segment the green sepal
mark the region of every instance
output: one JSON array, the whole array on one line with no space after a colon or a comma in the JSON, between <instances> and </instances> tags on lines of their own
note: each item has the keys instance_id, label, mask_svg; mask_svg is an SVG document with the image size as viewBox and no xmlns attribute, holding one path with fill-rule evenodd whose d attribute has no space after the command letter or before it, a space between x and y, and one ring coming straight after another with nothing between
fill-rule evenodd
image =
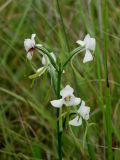
<instances>
[{"instance_id":1,"label":"green sepal","mask_svg":"<svg viewBox=\"0 0 120 160\"><path fill-rule=\"evenodd\" d=\"M48 66L48 65L45 66L40 68L40 71L36 72L36 73L29 76L28 78L30 79L34 79L41 76L46 70Z\"/></svg>"}]
</instances>

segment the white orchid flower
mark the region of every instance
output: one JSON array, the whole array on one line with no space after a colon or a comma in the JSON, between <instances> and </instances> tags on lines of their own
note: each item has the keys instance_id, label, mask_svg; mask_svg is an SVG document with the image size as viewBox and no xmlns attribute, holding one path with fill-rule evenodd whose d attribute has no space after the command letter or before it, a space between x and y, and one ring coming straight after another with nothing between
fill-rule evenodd
<instances>
[{"instance_id":1,"label":"white orchid flower","mask_svg":"<svg viewBox=\"0 0 120 160\"><path fill-rule=\"evenodd\" d=\"M63 106L63 105L68 106L74 106L80 104L81 99L74 96L73 92L74 92L73 88L71 88L68 84L65 88L60 91L60 95L63 97L60 99L51 101L52 106L57 107L55 108L59 108Z\"/></svg>"},{"instance_id":2,"label":"white orchid flower","mask_svg":"<svg viewBox=\"0 0 120 160\"><path fill-rule=\"evenodd\" d=\"M77 112L79 115L78 117L78 115L73 119L69 121L69 124L75 126L80 126L82 123L82 117L84 120L88 120L89 119L90 107L85 106L85 102L83 100L82 102L79 109L78 108Z\"/></svg>"},{"instance_id":3,"label":"white orchid flower","mask_svg":"<svg viewBox=\"0 0 120 160\"><path fill-rule=\"evenodd\" d=\"M80 107L78 110L78 112L84 120L88 120L89 119L90 107L86 106L85 107L85 102L83 100Z\"/></svg>"},{"instance_id":4,"label":"white orchid flower","mask_svg":"<svg viewBox=\"0 0 120 160\"><path fill-rule=\"evenodd\" d=\"M92 61L93 59L93 57L91 51L94 51L95 49L96 43L95 38L91 38L89 34L87 34L82 42L81 40L76 41L76 43L83 47L84 45L85 47L85 51L86 49L85 53L86 51L83 61L83 63L85 63L89 61Z\"/></svg>"},{"instance_id":5,"label":"white orchid flower","mask_svg":"<svg viewBox=\"0 0 120 160\"><path fill-rule=\"evenodd\" d=\"M30 38L25 39L24 42L25 51L27 52L27 57L30 61L31 60L34 52L35 46L35 45L38 46L43 46L40 44L36 44L35 42L35 38L36 34L32 34L31 36L31 40Z\"/></svg>"},{"instance_id":6,"label":"white orchid flower","mask_svg":"<svg viewBox=\"0 0 120 160\"><path fill-rule=\"evenodd\" d=\"M25 39L24 42L24 46L27 53L27 57L30 61L32 58L35 46L35 38L36 34L32 34L31 36L31 40L30 38Z\"/></svg>"}]
</instances>

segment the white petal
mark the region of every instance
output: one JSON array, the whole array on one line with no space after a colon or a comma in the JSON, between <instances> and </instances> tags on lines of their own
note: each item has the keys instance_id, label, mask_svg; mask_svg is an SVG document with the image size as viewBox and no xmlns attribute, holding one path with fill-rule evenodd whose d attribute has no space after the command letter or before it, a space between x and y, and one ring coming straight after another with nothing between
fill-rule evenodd
<instances>
[{"instance_id":1,"label":"white petal","mask_svg":"<svg viewBox=\"0 0 120 160\"><path fill-rule=\"evenodd\" d=\"M90 51L88 50L86 50L85 56L83 60L83 63L85 63L89 61L92 61L93 59L93 57Z\"/></svg>"},{"instance_id":2,"label":"white petal","mask_svg":"<svg viewBox=\"0 0 120 160\"><path fill-rule=\"evenodd\" d=\"M35 47L35 40L34 39L36 35L34 34L32 34L31 38L32 39L28 38L24 40L24 46L27 53L30 49Z\"/></svg>"},{"instance_id":3,"label":"white petal","mask_svg":"<svg viewBox=\"0 0 120 160\"><path fill-rule=\"evenodd\" d=\"M27 53L27 57L30 61L32 59L32 55L31 52L29 52Z\"/></svg>"},{"instance_id":4,"label":"white petal","mask_svg":"<svg viewBox=\"0 0 120 160\"><path fill-rule=\"evenodd\" d=\"M47 61L49 61L47 56L45 54L42 58L42 64L45 65L49 62Z\"/></svg>"},{"instance_id":5,"label":"white petal","mask_svg":"<svg viewBox=\"0 0 120 160\"><path fill-rule=\"evenodd\" d=\"M91 38L89 44L89 49L93 51L95 50L96 43L95 38Z\"/></svg>"},{"instance_id":6,"label":"white petal","mask_svg":"<svg viewBox=\"0 0 120 160\"><path fill-rule=\"evenodd\" d=\"M81 106L85 106L85 101L83 100L82 99Z\"/></svg>"},{"instance_id":7,"label":"white petal","mask_svg":"<svg viewBox=\"0 0 120 160\"><path fill-rule=\"evenodd\" d=\"M69 121L69 124L73 126L80 126L82 123L82 118L78 116L77 115L74 119Z\"/></svg>"},{"instance_id":8,"label":"white petal","mask_svg":"<svg viewBox=\"0 0 120 160\"><path fill-rule=\"evenodd\" d=\"M83 107L85 107L85 101L82 100L82 101L78 110L76 111L80 114L82 106Z\"/></svg>"},{"instance_id":9,"label":"white petal","mask_svg":"<svg viewBox=\"0 0 120 160\"><path fill-rule=\"evenodd\" d=\"M88 34L87 34L84 39L84 43L85 42L89 39L90 39L90 35Z\"/></svg>"},{"instance_id":10,"label":"white petal","mask_svg":"<svg viewBox=\"0 0 120 160\"><path fill-rule=\"evenodd\" d=\"M32 43L31 45L31 39L25 39L24 42L24 46L27 53L31 47Z\"/></svg>"},{"instance_id":11,"label":"white petal","mask_svg":"<svg viewBox=\"0 0 120 160\"><path fill-rule=\"evenodd\" d=\"M79 40L75 42L81 46L84 46L85 45L84 41Z\"/></svg>"},{"instance_id":12,"label":"white petal","mask_svg":"<svg viewBox=\"0 0 120 160\"><path fill-rule=\"evenodd\" d=\"M60 95L64 98L68 96L73 94L74 91L73 88L71 88L68 84L65 88L60 91Z\"/></svg>"},{"instance_id":13,"label":"white petal","mask_svg":"<svg viewBox=\"0 0 120 160\"><path fill-rule=\"evenodd\" d=\"M85 106L81 106L79 109L79 112L82 118L86 120L88 120L89 119L90 107Z\"/></svg>"},{"instance_id":14,"label":"white petal","mask_svg":"<svg viewBox=\"0 0 120 160\"><path fill-rule=\"evenodd\" d=\"M89 34L87 34L84 39L84 44L85 42L86 49L93 51L95 50L96 43L95 38L91 38Z\"/></svg>"},{"instance_id":15,"label":"white petal","mask_svg":"<svg viewBox=\"0 0 120 160\"><path fill-rule=\"evenodd\" d=\"M75 105L76 105L80 104L81 100L80 98L75 97L74 104Z\"/></svg>"},{"instance_id":16,"label":"white petal","mask_svg":"<svg viewBox=\"0 0 120 160\"><path fill-rule=\"evenodd\" d=\"M51 101L52 106L58 108L62 107L63 103L63 100L61 99L57 100L55 100Z\"/></svg>"},{"instance_id":17,"label":"white petal","mask_svg":"<svg viewBox=\"0 0 120 160\"><path fill-rule=\"evenodd\" d=\"M31 40L34 40L36 35L37 34L32 34L31 36Z\"/></svg>"}]
</instances>

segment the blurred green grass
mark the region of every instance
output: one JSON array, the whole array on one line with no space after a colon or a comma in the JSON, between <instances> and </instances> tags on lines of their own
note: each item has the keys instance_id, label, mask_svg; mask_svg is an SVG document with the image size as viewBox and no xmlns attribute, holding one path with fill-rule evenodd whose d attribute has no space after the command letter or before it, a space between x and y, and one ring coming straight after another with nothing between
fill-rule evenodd
<instances>
[{"instance_id":1,"label":"blurred green grass","mask_svg":"<svg viewBox=\"0 0 120 160\"><path fill-rule=\"evenodd\" d=\"M49 73L45 73L40 79L37 79L33 88L30 88L31 82L27 77L33 72L30 67L26 62L25 53L23 45L23 41L33 33L37 34L37 41L46 45L60 57L61 61L64 61L68 54L67 48L55 0L44 1L34 0L19 1L13 0L0 0L0 42L1 46L0 55L0 123L0 159L5 160L21 160L53 159L57 159L56 136L56 126L55 109L51 107L49 101L55 97L52 87ZM120 128L119 118L120 110L119 111L120 102L119 98L120 92L120 76L119 72L120 68L119 60L120 52L120 29L120 0L114 0L108 1L108 21L109 27L107 32L104 30L103 25L104 14L103 9L104 0L64 0L60 0L60 6L63 17L67 35L69 41L70 51L76 47L75 41L83 38L85 34L89 32L97 41L97 47L95 54L94 62L87 64L82 64L83 54L77 56L73 62L73 68L70 64L67 68L64 75L62 81L63 86L70 84L75 90L75 94L79 96L86 101L87 105L91 107L91 115L90 122L96 123L96 126L91 126L89 129L90 144L94 147L94 152L97 160L107 159L106 153L107 147L105 140L105 134L102 111L105 105L105 93L104 60L104 35L108 36L108 68L111 98L112 120L112 128L113 132L112 137L112 144L114 159L119 160L120 146L120 138L119 134ZM65 131L63 138L63 155L65 160L69 160L90 159L89 156L87 147L83 148L82 146L84 133L85 131L83 126L76 128L72 128L77 138L69 131ZM34 58L36 64L40 65L38 61Z\"/></svg>"}]
</instances>

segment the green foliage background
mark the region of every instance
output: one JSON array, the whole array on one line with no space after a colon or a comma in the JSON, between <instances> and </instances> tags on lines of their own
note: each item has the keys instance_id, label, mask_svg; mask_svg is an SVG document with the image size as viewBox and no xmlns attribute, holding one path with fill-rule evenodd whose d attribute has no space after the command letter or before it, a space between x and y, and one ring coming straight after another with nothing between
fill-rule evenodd
<instances>
[{"instance_id":1,"label":"green foliage background","mask_svg":"<svg viewBox=\"0 0 120 160\"><path fill-rule=\"evenodd\" d=\"M56 0L0 0L0 159L3 160L52 160L57 159L56 120L55 114L56 110L49 104L50 100L55 98L49 73L45 73L43 76L36 80L33 88L30 87L31 83L28 77L33 72L28 63L26 63L26 57L23 45L24 39L30 37L32 33L36 33L37 37L35 41L47 45L63 62L69 55L61 22L59 13L57 7ZM95 37L97 42L97 47L95 52L94 61L86 64L82 63L84 53L78 55L73 62L73 66L70 65L66 68L65 73L62 78L62 83L63 87L67 84L71 85L75 90L75 95L79 96L86 101L86 104L91 107L91 117L89 122L97 124L88 128L89 141L85 142L86 145L83 148L83 140L85 129L83 126L72 128L73 133L69 130L65 130L63 137L63 145L62 149L63 153L63 159L67 160L94 159L100 160L108 158L106 152L109 146L106 143L106 130L103 111L106 106L105 84L104 53L104 39L108 38L107 44L108 52L108 69L110 88L110 99L112 115L111 114L112 124L112 146L113 156L115 160L119 160L120 150L120 124L119 122L120 118L119 113L120 115L120 73L119 75L120 65L119 61L120 53L120 0L111 0L107 2L108 16L106 20L104 10L105 4L105 0L60 0L59 2L64 22L70 49L71 50L77 47L76 40L83 39L86 34L90 33L92 37ZM87 147L87 143L93 147L95 158L89 156ZM41 62L34 56L33 60L38 66L41 66ZM104 29L106 21L108 22L108 28Z\"/></svg>"}]
</instances>

